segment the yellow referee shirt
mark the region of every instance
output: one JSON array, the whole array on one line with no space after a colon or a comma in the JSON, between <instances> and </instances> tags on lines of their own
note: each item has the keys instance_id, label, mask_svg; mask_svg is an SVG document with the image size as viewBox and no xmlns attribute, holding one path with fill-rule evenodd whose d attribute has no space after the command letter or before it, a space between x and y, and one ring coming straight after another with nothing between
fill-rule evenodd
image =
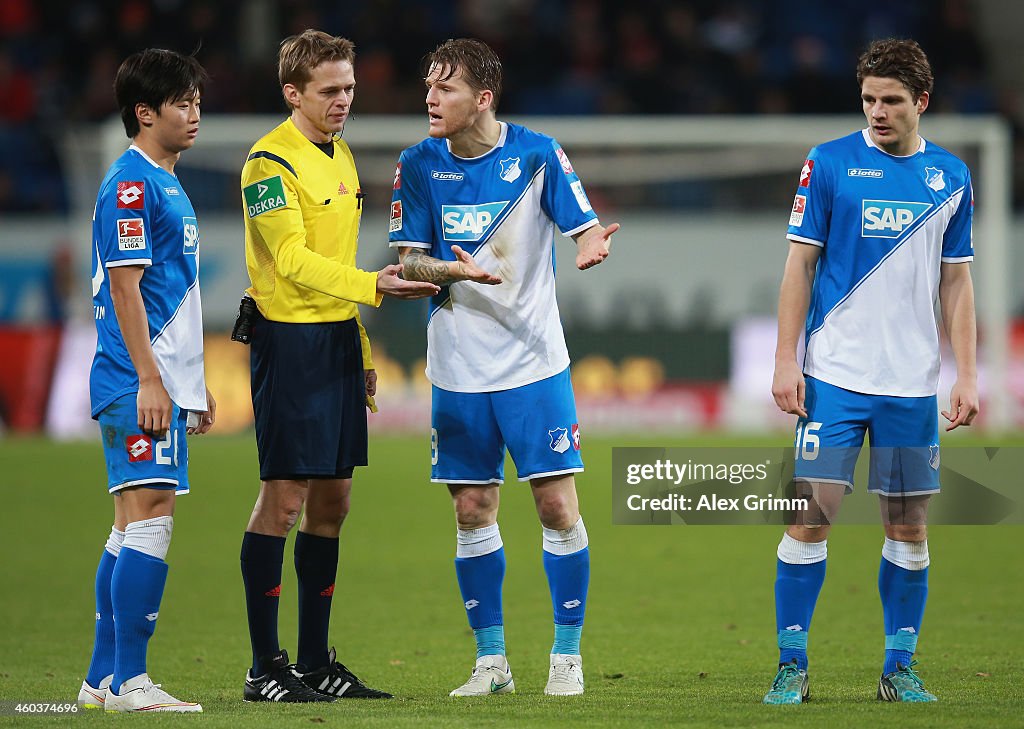
<instances>
[{"instance_id":1,"label":"yellow referee shirt","mask_svg":"<svg viewBox=\"0 0 1024 729\"><path fill-rule=\"evenodd\" d=\"M379 306L382 296L376 292L376 273L359 270L355 264L362 198L356 168L347 143L335 140L333 159L310 141L287 119L253 145L242 171L241 180L245 228L246 263L252 286L247 291L264 317L271 321L301 323L335 322L355 318L359 326L365 370L373 368L368 339L359 319L357 303Z\"/></svg>"}]
</instances>

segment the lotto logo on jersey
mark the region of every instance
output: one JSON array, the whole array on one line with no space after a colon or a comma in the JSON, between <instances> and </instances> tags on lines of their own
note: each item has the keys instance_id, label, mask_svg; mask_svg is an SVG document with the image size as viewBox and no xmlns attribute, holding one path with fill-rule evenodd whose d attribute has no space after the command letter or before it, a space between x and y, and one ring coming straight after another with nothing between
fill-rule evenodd
<instances>
[{"instance_id":1,"label":"lotto logo on jersey","mask_svg":"<svg viewBox=\"0 0 1024 729\"><path fill-rule=\"evenodd\" d=\"M814 166L814 161L809 159L805 161L800 174L799 187L809 187Z\"/></svg>"},{"instance_id":2,"label":"lotto logo on jersey","mask_svg":"<svg viewBox=\"0 0 1024 729\"><path fill-rule=\"evenodd\" d=\"M278 175L252 184L243 188L243 194L246 206L247 214L250 219L270 211L287 206L286 200L281 177Z\"/></svg>"},{"instance_id":3,"label":"lotto logo on jersey","mask_svg":"<svg viewBox=\"0 0 1024 729\"><path fill-rule=\"evenodd\" d=\"M153 460L153 449L151 437L144 435L133 435L126 438L125 443L129 462L133 462L149 461Z\"/></svg>"},{"instance_id":4,"label":"lotto logo on jersey","mask_svg":"<svg viewBox=\"0 0 1024 729\"><path fill-rule=\"evenodd\" d=\"M462 242L473 242L481 240L491 225L498 217L507 205L509 201L504 201L473 205L442 205L442 222L445 241Z\"/></svg>"},{"instance_id":5,"label":"lotto logo on jersey","mask_svg":"<svg viewBox=\"0 0 1024 729\"><path fill-rule=\"evenodd\" d=\"M570 175L574 174L574 170L566 154L561 147L556 147L556 155L558 158L561 168L566 175Z\"/></svg>"},{"instance_id":6,"label":"lotto logo on jersey","mask_svg":"<svg viewBox=\"0 0 1024 729\"><path fill-rule=\"evenodd\" d=\"M930 203L872 200L862 200L862 237L869 238L898 238L932 207Z\"/></svg>"},{"instance_id":7,"label":"lotto logo on jersey","mask_svg":"<svg viewBox=\"0 0 1024 729\"><path fill-rule=\"evenodd\" d=\"M188 255L196 255L198 251L199 235L197 221L196 217L183 217L183 241L184 245L183 252Z\"/></svg>"},{"instance_id":8,"label":"lotto logo on jersey","mask_svg":"<svg viewBox=\"0 0 1024 729\"><path fill-rule=\"evenodd\" d=\"M399 162L396 167L393 184L393 190L401 190L401 162Z\"/></svg>"},{"instance_id":9,"label":"lotto logo on jersey","mask_svg":"<svg viewBox=\"0 0 1024 729\"><path fill-rule=\"evenodd\" d=\"M117 187L117 208L126 209L144 209L144 182L138 181L119 181Z\"/></svg>"},{"instance_id":10,"label":"lotto logo on jersey","mask_svg":"<svg viewBox=\"0 0 1024 729\"><path fill-rule=\"evenodd\" d=\"M144 230L144 221L140 218L133 218L131 219L120 219L117 221L118 235L118 250L123 251L145 250L146 246Z\"/></svg>"}]
</instances>

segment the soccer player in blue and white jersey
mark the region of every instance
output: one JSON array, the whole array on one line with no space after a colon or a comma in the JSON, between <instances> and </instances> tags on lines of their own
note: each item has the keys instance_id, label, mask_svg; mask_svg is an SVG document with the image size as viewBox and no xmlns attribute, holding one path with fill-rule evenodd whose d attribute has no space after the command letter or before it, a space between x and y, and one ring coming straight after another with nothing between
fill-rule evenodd
<instances>
[{"instance_id":1,"label":"soccer player in blue and white jersey","mask_svg":"<svg viewBox=\"0 0 1024 729\"><path fill-rule=\"evenodd\" d=\"M505 654L501 592L506 563L497 518L505 449L510 451L521 481L529 481L543 530L543 559L553 602L555 631L545 694L578 695L584 690L580 642L589 578L588 538L578 506L574 474L583 470L577 417L568 366L569 362L556 302L553 245L555 229L578 242L577 267L582 270L603 262L618 224L602 227L566 154L554 139L494 117L502 86L501 62L490 48L477 40L460 39L445 42L425 58L429 138L403 152L396 171L390 221L390 246L398 247L406 278L437 283L443 290L432 300L428 325L427 375L433 384L432 481L449 485L457 519L456 575L477 645L477 660L470 679L450 695L479 696L513 692L514 684Z\"/></svg>"},{"instance_id":2,"label":"soccer player in blue and white jersey","mask_svg":"<svg viewBox=\"0 0 1024 729\"><path fill-rule=\"evenodd\" d=\"M96 574L96 628L92 659L77 701L82 707L121 711L201 712L200 704L176 699L148 678L147 644L155 629L168 570L165 560L171 537L176 493L188 493L186 433L205 433L213 426L216 405L205 385L200 292L198 282L199 235L195 211L173 171L181 153L194 145L200 118L200 95L207 75L196 59L165 50L149 49L128 57L119 68L113 88L131 146L112 165L101 183L93 218L93 303L98 342L90 377L91 415L99 421L108 471L107 489L114 497L114 523Z\"/></svg>"},{"instance_id":3,"label":"soccer player in blue and white jersey","mask_svg":"<svg viewBox=\"0 0 1024 729\"><path fill-rule=\"evenodd\" d=\"M971 176L964 162L919 135L919 119L928 106L934 78L927 57L915 41L890 39L873 42L860 58L856 72L868 128L813 148L802 168L788 232L790 247L780 292L778 344L772 393L780 409L799 416L796 432L796 481L814 503L789 526L779 545L775 589L780 670L763 702L770 704L799 704L808 697L807 641L813 610L824 579L830 516L834 516L844 492L852 491L854 468L866 430L872 447L869 492L879 494L885 532L879 579L885 630L885 658L876 696L886 701L935 702L912 666L926 601L929 559L926 522L928 498L939 491L937 384L939 369L939 341L935 299L957 363L957 379L950 394L946 431L971 424L978 412L975 309L969 262L973 260ZM802 333L807 350L802 365L797 361L797 345Z\"/></svg>"}]
</instances>

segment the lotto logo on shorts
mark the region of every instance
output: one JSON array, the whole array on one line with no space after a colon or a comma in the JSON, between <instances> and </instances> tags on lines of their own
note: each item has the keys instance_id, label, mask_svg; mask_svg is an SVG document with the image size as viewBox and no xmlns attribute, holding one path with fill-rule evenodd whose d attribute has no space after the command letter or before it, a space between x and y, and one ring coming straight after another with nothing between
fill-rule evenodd
<instances>
[{"instance_id":1,"label":"lotto logo on shorts","mask_svg":"<svg viewBox=\"0 0 1024 729\"><path fill-rule=\"evenodd\" d=\"M129 458L129 462L133 462L149 461L153 460L153 450L152 441L149 436L143 435L135 435L126 437L126 448Z\"/></svg>"},{"instance_id":2,"label":"lotto logo on shorts","mask_svg":"<svg viewBox=\"0 0 1024 729\"><path fill-rule=\"evenodd\" d=\"M571 426L571 435L573 447L575 450L579 451L581 447L580 442L580 432L578 423Z\"/></svg>"},{"instance_id":3,"label":"lotto logo on shorts","mask_svg":"<svg viewBox=\"0 0 1024 729\"><path fill-rule=\"evenodd\" d=\"M118 250L123 251L144 250L146 246L144 231L144 221L140 218L134 218L132 219L121 219L117 221L118 235Z\"/></svg>"},{"instance_id":4,"label":"lotto logo on shorts","mask_svg":"<svg viewBox=\"0 0 1024 729\"><path fill-rule=\"evenodd\" d=\"M138 181L119 181L117 187L117 208L126 209L144 209L144 182Z\"/></svg>"}]
</instances>

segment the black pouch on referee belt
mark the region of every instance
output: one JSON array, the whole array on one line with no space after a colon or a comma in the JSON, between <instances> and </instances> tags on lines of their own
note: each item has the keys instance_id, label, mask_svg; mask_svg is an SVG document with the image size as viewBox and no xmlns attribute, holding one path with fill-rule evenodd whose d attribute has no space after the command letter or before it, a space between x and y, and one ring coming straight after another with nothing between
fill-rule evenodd
<instances>
[{"instance_id":1,"label":"black pouch on referee belt","mask_svg":"<svg viewBox=\"0 0 1024 729\"><path fill-rule=\"evenodd\" d=\"M258 310L254 300L247 294L243 294L241 300L238 314L231 333L231 340L239 342L248 345L251 339L251 333L252 325L256 318Z\"/></svg>"}]
</instances>

